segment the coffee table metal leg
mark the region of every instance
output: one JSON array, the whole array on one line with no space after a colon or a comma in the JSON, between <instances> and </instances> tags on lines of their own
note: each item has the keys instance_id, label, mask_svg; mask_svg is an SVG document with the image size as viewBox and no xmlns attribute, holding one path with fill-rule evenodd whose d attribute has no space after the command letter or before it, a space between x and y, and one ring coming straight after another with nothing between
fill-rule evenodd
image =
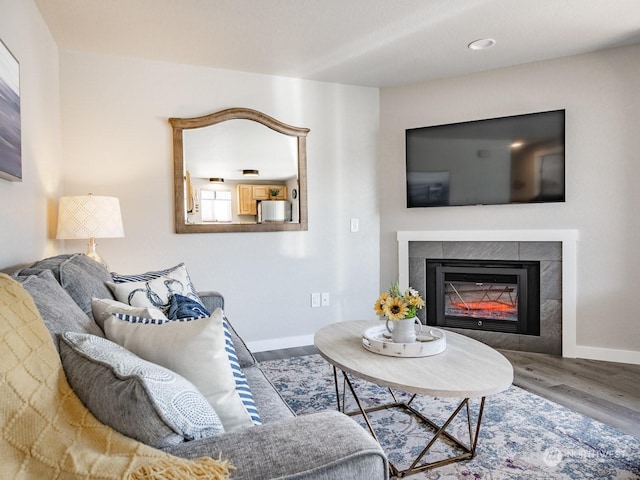
<instances>
[{"instance_id":1,"label":"coffee table metal leg","mask_svg":"<svg viewBox=\"0 0 640 480\"><path fill-rule=\"evenodd\" d=\"M410 411L415 415L433 428L437 428L436 432L430 441L427 445L414 461L409 468L399 473L399 477L427 470L459 461L471 459L475 457L485 400L482 396L479 409L475 432L473 430L469 404L469 397L463 400L441 427L439 427L420 413L411 408ZM458 447L464 451L462 454L437 461L428 463L418 466L419 462L427 453L435 442L441 436L445 436L454 443ZM454 437L448 434L445 430L460 412L465 407L469 432L469 444L467 445Z\"/></svg>"},{"instance_id":2,"label":"coffee table metal leg","mask_svg":"<svg viewBox=\"0 0 640 480\"><path fill-rule=\"evenodd\" d=\"M369 418L368 413L385 409L400 408L411 414L436 431L432 438L408 468L404 470L400 470L389 461L391 475L399 478L449 464L454 462L471 459L475 456L486 397L481 398L475 430L473 428L468 397L464 399L444 423L440 426L410 405L416 396L415 394L406 402L399 402L393 392L389 390L395 402L373 407L365 408L361 402L351 381L346 373L342 371L343 379L342 403L340 399L340 393L338 383L338 369L333 367L338 410L350 416L362 415L372 436L380 443ZM444 436L464 452L459 455L428 463L418 465L422 458L426 455L437 440ZM469 445L464 443L446 431L452 421L456 418L464 407L466 411L469 437ZM350 412L346 412L345 392L347 385L359 409Z\"/></svg>"},{"instance_id":3,"label":"coffee table metal leg","mask_svg":"<svg viewBox=\"0 0 640 480\"><path fill-rule=\"evenodd\" d=\"M363 406L360 401L359 397L358 397L352 384L347 375L343 371L344 378L355 400L360 411L361 412L370 432L376 441L380 444L380 442L375 432L367 414L366 415L367 410ZM343 397L343 408L345 404Z\"/></svg>"},{"instance_id":4,"label":"coffee table metal leg","mask_svg":"<svg viewBox=\"0 0 640 480\"><path fill-rule=\"evenodd\" d=\"M343 412L343 410L341 407L340 396L338 384L338 378L337 369L334 365L333 367L334 381L336 396L337 407L338 411ZM344 385L343 387L343 392L344 390Z\"/></svg>"}]
</instances>

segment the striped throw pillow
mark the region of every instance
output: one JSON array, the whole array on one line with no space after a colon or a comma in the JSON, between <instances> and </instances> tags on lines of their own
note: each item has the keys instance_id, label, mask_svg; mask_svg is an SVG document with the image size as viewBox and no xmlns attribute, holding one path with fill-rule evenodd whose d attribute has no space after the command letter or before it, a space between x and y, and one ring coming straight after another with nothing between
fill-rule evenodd
<instances>
[{"instance_id":1,"label":"striped throw pillow","mask_svg":"<svg viewBox=\"0 0 640 480\"><path fill-rule=\"evenodd\" d=\"M245 375L240 366L239 362L229 329L228 323L223 318L223 326L225 337L225 349L232 369L237 391L245 408L253 421L254 425L261 425L262 421L258 413L258 410Z\"/></svg>"},{"instance_id":2,"label":"striped throw pillow","mask_svg":"<svg viewBox=\"0 0 640 480\"><path fill-rule=\"evenodd\" d=\"M111 276L114 283L140 282L144 282L168 275L180 267L184 266L184 262L177 265L163 270L153 271L149 271L144 273L138 274L119 274L115 272L111 272Z\"/></svg>"}]
</instances>

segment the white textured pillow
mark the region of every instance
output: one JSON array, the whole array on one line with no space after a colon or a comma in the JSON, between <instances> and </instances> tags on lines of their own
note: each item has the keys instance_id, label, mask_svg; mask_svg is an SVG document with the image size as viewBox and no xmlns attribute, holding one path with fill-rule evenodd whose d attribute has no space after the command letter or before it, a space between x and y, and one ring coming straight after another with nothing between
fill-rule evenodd
<instances>
[{"instance_id":1,"label":"white textured pillow","mask_svg":"<svg viewBox=\"0 0 640 480\"><path fill-rule=\"evenodd\" d=\"M165 315L160 309L153 307L133 307L120 301L109 299L101 299L93 298L91 304L92 314L95 321L104 332L104 322L113 314L121 313L145 318L166 319Z\"/></svg>"},{"instance_id":2,"label":"white textured pillow","mask_svg":"<svg viewBox=\"0 0 640 480\"><path fill-rule=\"evenodd\" d=\"M255 425L251 414L245 406L237 390L233 372L225 347L225 332L223 326L223 314L221 309L216 309L209 318L182 320L150 320L133 317L113 315L105 321L104 326L106 337L148 361L161 365L181 375L194 384L209 402L220 418L226 432Z\"/></svg>"},{"instance_id":3,"label":"white textured pillow","mask_svg":"<svg viewBox=\"0 0 640 480\"><path fill-rule=\"evenodd\" d=\"M160 309L165 312L169 309L171 296L176 293L187 297L200 303L202 303L191 281L185 266L182 264L165 275L145 281L130 282L122 283L107 283L117 300L131 306L140 307L152 307Z\"/></svg>"}]
</instances>

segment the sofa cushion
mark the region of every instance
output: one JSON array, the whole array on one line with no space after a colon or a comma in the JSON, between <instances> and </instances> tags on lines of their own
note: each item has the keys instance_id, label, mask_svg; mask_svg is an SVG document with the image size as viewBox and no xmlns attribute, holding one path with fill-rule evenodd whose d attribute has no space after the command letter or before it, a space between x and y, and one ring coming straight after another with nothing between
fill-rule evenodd
<instances>
[{"instance_id":1,"label":"sofa cushion","mask_svg":"<svg viewBox=\"0 0 640 480\"><path fill-rule=\"evenodd\" d=\"M58 334L68 331L93 334L101 337L105 335L94 321L85 313L79 307L67 292L58 282L51 270L41 270L37 275L22 276L18 275L14 277L29 292L53 339L54 344L58 349Z\"/></svg>"},{"instance_id":2,"label":"sofa cushion","mask_svg":"<svg viewBox=\"0 0 640 480\"><path fill-rule=\"evenodd\" d=\"M116 300L137 307L153 307L161 309L166 314L171 306L171 299L174 294L180 294L200 304L202 304L190 279L189 275L185 266L182 264L165 275L143 281L136 281L121 283L107 282Z\"/></svg>"},{"instance_id":3,"label":"sofa cushion","mask_svg":"<svg viewBox=\"0 0 640 480\"><path fill-rule=\"evenodd\" d=\"M66 376L75 392L96 418L123 434L157 448L162 448L182 442L224 433L224 429L218 416L196 387L181 376L165 368L144 360L109 340L91 335L67 332L61 335L60 347L61 357Z\"/></svg>"},{"instance_id":4,"label":"sofa cushion","mask_svg":"<svg viewBox=\"0 0 640 480\"><path fill-rule=\"evenodd\" d=\"M210 317L198 319L167 320L161 319L148 319L119 314L113 315L104 322L106 337L149 361L163 366L178 373L188 379L202 392L219 416L226 431L230 431L262 423L255 409L251 392L236 385L236 377L246 381L241 371L235 370L230 362L222 311L218 308Z\"/></svg>"},{"instance_id":5,"label":"sofa cushion","mask_svg":"<svg viewBox=\"0 0 640 480\"><path fill-rule=\"evenodd\" d=\"M260 411L261 418L264 424L282 420L288 418L295 417L294 413L288 405L282 398L276 389L260 368L259 366L255 365L246 368L243 370L249 385L258 410Z\"/></svg>"},{"instance_id":6,"label":"sofa cushion","mask_svg":"<svg viewBox=\"0 0 640 480\"><path fill-rule=\"evenodd\" d=\"M317 480L380 480L389 479L388 464L382 448L370 433L351 418L337 411L329 410L266 424L259 428L233 432L170 447L165 451L186 458L196 458L216 452L222 452L236 467L232 474L233 480L254 480L258 479ZM454 478L467 478L462 475Z\"/></svg>"},{"instance_id":7,"label":"sofa cushion","mask_svg":"<svg viewBox=\"0 0 640 480\"><path fill-rule=\"evenodd\" d=\"M104 323L107 318L116 313L125 314L146 318L151 318L166 319L166 317L161 310L153 307L133 307L120 301L109 299L101 299L93 298L91 304L93 317L97 325L104 331Z\"/></svg>"},{"instance_id":8,"label":"sofa cushion","mask_svg":"<svg viewBox=\"0 0 640 480\"><path fill-rule=\"evenodd\" d=\"M87 315L91 316L91 298L114 298L111 292L105 284L111 280L111 276L105 266L84 254L77 253L60 255L41 260L28 267L16 273L20 276L24 276L37 273L49 269L60 284L77 304Z\"/></svg>"}]
</instances>

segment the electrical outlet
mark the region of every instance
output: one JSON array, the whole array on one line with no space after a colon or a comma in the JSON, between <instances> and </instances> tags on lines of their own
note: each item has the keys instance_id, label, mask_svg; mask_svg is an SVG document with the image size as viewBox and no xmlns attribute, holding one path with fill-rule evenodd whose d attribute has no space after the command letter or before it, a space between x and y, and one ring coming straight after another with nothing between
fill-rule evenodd
<instances>
[{"instance_id":1,"label":"electrical outlet","mask_svg":"<svg viewBox=\"0 0 640 480\"><path fill-rule=\"evenodd\" d=\"M317 308L321 306L321 294L319 293L312 293L311 296L311 307L313 308Z\"/></svg>"},{"instance_id":2,"label":"electrical outlet","mask_svg":"<svg viewBox=\"0 0 640 480\"><path fill-rule=\"evenodd\" d=\"M356 218L351 218L350 223L350 230L353 234L354 233L359 231L359 220Z\"/></svg>"},{"instance_id":3,"label":"electrical outlet","mask_svg":"<svg viewBox=\"0 0 640 480\"><path fill-rule=\"evenodd\" d=\"M324 307L328 307L330 304L330 296L329 292L322 292L321 295L321 306Z\"/></svg>"}]
</instances>

